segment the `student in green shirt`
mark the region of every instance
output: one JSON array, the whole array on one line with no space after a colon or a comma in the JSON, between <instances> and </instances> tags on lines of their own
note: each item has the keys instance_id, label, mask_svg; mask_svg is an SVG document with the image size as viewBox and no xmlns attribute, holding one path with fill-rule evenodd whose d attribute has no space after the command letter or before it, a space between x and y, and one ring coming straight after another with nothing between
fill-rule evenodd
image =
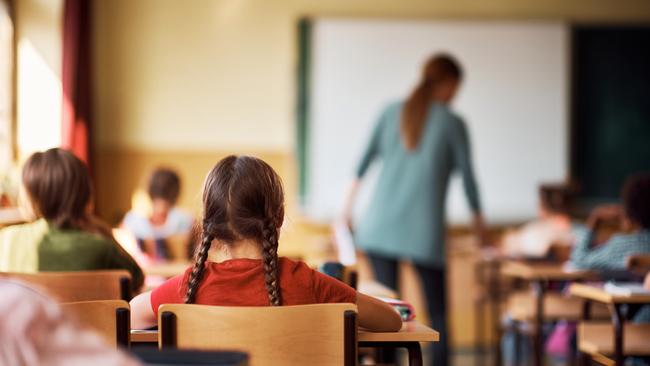
<instances>
[{"instance_id":1,"label":"student in green shirt","mask_svg":"<svg viewBox=\"0 0 650 366\"><path fill-rule=\"evenodd\" d=\"M92 184L88 170L82 161L66 150L57 148L33 154L24 165L22 175L22 197L28 202L25 206L38 220L26 224L11 226L0 230L0 271L15 272L66 271L125 269L131 273L133 289L138 290L144 282L143 272L131 256L113 239L110 228L92 214Z\"/></svg>"}]
</instances>

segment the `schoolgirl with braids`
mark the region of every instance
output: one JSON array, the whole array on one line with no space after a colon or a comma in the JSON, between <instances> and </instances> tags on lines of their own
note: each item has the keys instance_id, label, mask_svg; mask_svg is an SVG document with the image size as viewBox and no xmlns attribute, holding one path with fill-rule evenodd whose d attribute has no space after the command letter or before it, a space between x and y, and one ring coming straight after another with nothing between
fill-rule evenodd
<instances>
[{"instance_id":1,"label":"schoolgirl with braids","mask_svg":"<svg viewBox=\"0 0 650 366\"><path fill-rule=\"evenodd\" d=\"M132 328L146 328L156 325L158 306L168 303L189 303L226 306L273 306L324 303L357 303L360 327L377 331L395 331L401 328L401 318L388 304L360 293L340 281L311 269L305 263L278 256L279 234L284 218L284 195L281 180L275 171L262 160L247 156L229 156L219 162L209 173L204 183L202 200L201 241L197 249L193 265L182 274L167 281L153 291L140 294L131 301Z\"/></svg>"}]
</instances>

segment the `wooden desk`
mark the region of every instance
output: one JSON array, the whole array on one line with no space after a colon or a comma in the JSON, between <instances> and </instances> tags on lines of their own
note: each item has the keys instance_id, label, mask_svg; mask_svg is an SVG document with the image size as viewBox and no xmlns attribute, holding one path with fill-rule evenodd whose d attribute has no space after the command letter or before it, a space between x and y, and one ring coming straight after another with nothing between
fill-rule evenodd
<instances>
[{"instance_id":1,"label":"wooden desk","mask_svg":"<svg viewBox=\"0 0 650 366\"><path fill-rule=\"evenodd\" d=\"M650 304L650 294L635 294L627 296L611 294L605 291L602 284L587 284L575 283L570 286L569 293L574 296L583 298L587 300L609 304Z\"/></svg>"},{"instance_id":2,"label":"wooden desk","mask_svg":"<svg viewBox=\"0 0 650 366\"><path fill-rule=\"evenodd\" d=\"M357 288L358 292L371 296L388 298L397 299L398 297L397 293L393 290L376 281L363 281L358 284Z\"/></svg>"},{"instance_id":3,"label":"wooden desk","mask_svg":"<svg viewBox=\"0 0 650 366\"><path fill-rule=\"evenodd\" d=\"M420 346L420 342L439 342L439 336L438 332L422 324L415 321L404 322L401 330L397 332L370 332L360 329L357 336L358 347L383 348L404 348L408 349L410 365L422 365L422 356ZM158 330L131 330L131 337L130 341L133 343L158 343Z\"/></svg>"},{"instance_id":4,"label":"wooden desk","mask_svg":"<svg viewBox=\"0 0 650 366\"><path fill-rule=\"evenodd\" d=\"M501 303L503 296L502 281L500 281L501 267L505 260L504 258L494 254L487 254L481 253L481 257L477 260L474 269L475 280L481 290L479 295L475 300L474 304L476 337L475 338L475 347L479 355L476 359L476 366L481 366L485 364L485 320L483 316L485 308L489 311L492 322L492 327L496 340L501 339L500 313L501 309ZM501 346L500 342L496 342L493 348L495 365L501 365L502 361Z\"/></svg>"},{"instance_id":5,"label":"wooden desk","mask_svg":"<svg viewBox=\"0 0 650 366\"><path fill-rule=\"evenodd\" d=\"M536 281L540 280L547 281L568 281L583 280L596 277L597 273L593 271L570 269L561 264L545 263L530 263L518 261L507 261L502 267L501 273L506 276L523 279L529 281Z\"/></svg>"},{"instance_id":6,"label":"wooden desk","mask_svg":"<svg viewBox=\"0 0 650 366\"><path fill-rule=\"evenodd\" d=\"M186 269L193 264L189 262L166 262L162 263L158 263L147 266L142 268L146 276L158 276L166 278L170 278L184 273Z\"/></svg>"},{"instance_id":7,"label":"wooden desk","mask_svg":"<svg viewBox=\"0 0 650 366\"><path fill-rule=\"evenodd\" d=\"M614 346L611 354L613 355L613 364L618 365L623 365L625 356L624 341L624 336L630 331L625 331L626 326L625 322L633 317L642 305L650 304L650 294L635 294L627 296L617 295L611 294L604 290L602 285L588 284L572 284L569 289L571 295L585 299L585 306L583 310L583 321L588 321L591 317L591 311L590 306L591 302L600 302L609 306L613 325L613 332ZM588 357L586 353L593 351L593 347L590 348L587 344L583 344L581 355L584 363L588 362ZM592 356L602 359L608 359L600 352L595 352ZM608 350L601 347L600 351L607 352Z\"/></svg>"},{"instance_id":8,"label":"wooden desk","mask_svg":"<svg viewBox=\"0 0 650 366\"><path fill-rule=\"evenodd\" d=\"M508 261L502 265L501 272L503 275L524 280L530 282L534 291L535 301L534 332L534 366L543 366L544 341L542 329L544 320L544 297L550 281L569 281L584 280L595 277L596 273L589 271L568 269L561 264L539 263L530 263L519 261Z\"/></svg>"}]
</instances>

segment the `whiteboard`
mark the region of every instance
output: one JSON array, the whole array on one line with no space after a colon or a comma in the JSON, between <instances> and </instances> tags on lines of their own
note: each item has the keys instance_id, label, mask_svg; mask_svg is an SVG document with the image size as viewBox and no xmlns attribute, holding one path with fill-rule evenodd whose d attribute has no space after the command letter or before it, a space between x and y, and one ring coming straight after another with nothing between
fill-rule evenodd
<instances>
[{"instance_id":1,"label":"whiteboard","mask_svg":"<svg viewBox=\"0 0 650 366\"><path fill-rule=\"evenodd\" d=\"M506 223L534 217L537 213L537 187L539 183L564 181L568 174L568 75L569 31L565 24L556 22L486 21L436 21L316 19L312 28L308 127L307 178L304 211L311 219L328 221L340 213L347 188L378 116L387 103L404 99L419 79L420 69L429 55L442 51L455 55L464 68L464 80L452 107L466 121L472 144L472 153L484 214L490 223ZM453 224L469 223L470 212L459 175L454 175L451 182L447 205L447 217ZM364 178L360 202L355 209L361 214L370 196L379 167L376 163L368 178Z\"/></svg>"}]
</instances>

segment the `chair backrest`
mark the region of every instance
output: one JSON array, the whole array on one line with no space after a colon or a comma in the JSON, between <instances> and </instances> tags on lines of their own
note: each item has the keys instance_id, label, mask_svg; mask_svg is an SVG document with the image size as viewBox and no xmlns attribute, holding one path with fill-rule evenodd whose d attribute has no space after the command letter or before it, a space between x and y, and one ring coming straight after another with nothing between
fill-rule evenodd
<instances>
[{"instance_id":1,"label":"chair backrest","mask_svg":"<svg viewBox=\"0 0 650 366\"><path fill-rule=\"evenodd\" d=\"M271 307L229 307L181 304L170 304L159 307L159 342L161 347L176 347L184 349L214 350L223 349L243 351L249 354L251 365L259 366L268 365L355 365L357 352L356 335L356 304L324 304Z\"/></svg>"},{"instance_id":2,"label":"chair backrest","mask_svg":"<svg viewBox=\"0 0 650 366\"><path fill-rule=\"evenodd\" d=\"M96 271L56 272L20 273L0 272L0 278L11 278L20 280L40 288L46 291L59 302L67 302L101 300L122 300L129 301L131 297L130 285L131 277L129 272L124 270L102 270Z\"/></svg>"},{"instance_id":3,"label":"chair backrest","mask_svg":"<svg viewBox=\"0 0 650 366\"><path fill-rule=\"evenodd\" d=\"M650 272L650 254L639 254L628 257L627 261L626 266L628 270L641 275L645 275L646 273Z\"/></svg>"},{"instance_id":4,"label":"chair backrest","mask_svg":"<svg viewBox=\"0 0 650 366\"><path fill-rule=\"evenodd\" d=\"M129 304L123 300L97 300L95 301L69 302L61 304L63 310L74 317L83 325L98 332L111 345L120 345L125 347L129 347L130 325L130 311Z\"/></svg>"},{"instance_id":5,"label":"chair backrest","mask_svg":"<svg viewBox=\"0 0 650 366\"><path fill-rule=\"evenodd\" d=\"M195 350L161 349L146 347L139 347L130 349L130 353L138 359L143 365L160 366L172 365L193 366L244 366L248 365L248 355L242 352L224 351L199 351Z\"/></svg>"}]
</instances>

